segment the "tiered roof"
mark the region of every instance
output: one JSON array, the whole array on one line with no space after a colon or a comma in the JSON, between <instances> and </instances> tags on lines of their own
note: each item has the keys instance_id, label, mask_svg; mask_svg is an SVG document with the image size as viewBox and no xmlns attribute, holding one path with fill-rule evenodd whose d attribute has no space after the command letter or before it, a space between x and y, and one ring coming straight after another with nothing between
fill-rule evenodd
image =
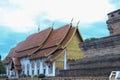
<instances>
[{"instance_id":1,"label":"tiered roof","mask_svg":"<svg viewBox=\"0 0 120 80\"><path fill-rule=\"evenodd\" d=\"M48 58L48 61L52 61L56 59L61 53L70 41L73 36L77 30L77 27L73 27L71 26L73 25L70 24L66 25L58 29L54 30L51 28L49 28L38 33L31 35L24 41L19 43L15 48L11 49L11 50L7 57L14 57L17 59L15 60L14 61L15 66L17 63L17 68L15 69L20 69L20 62L19 60L20 58L29 56L31 60L32 59L36 59L44 57L48 57L50 55L52 56ZM80 34L79 35L81 42L82 40L82 38Z\"/></svg>"}]
</instances>

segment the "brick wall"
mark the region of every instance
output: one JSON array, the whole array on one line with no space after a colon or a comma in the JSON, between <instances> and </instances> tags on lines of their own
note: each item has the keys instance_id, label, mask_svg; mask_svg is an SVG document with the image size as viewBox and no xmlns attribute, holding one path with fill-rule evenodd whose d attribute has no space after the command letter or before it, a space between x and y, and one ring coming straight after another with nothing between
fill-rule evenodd
<instances>
[{"instance_id":1,"label":"brick wall","mask_svg":"<svg viewBox=\"0 0 120 80\"><path fill-rule=\"evenodd\" d=\"M75 77L79 77L77 76L82 77L86 77L90 76L95 77L101 76L102 77L108 77L112 71L119 71L120 69L120 54L115 54L113 55L108 55L100 56L89 58L85 59L87 58L84 58L80 60L70 64L70 69L66 70L61 70L60 72L60 76L65 77L71 77L69 76Z\"/></svg>"},{"instance_id":2,"label":"brick wall","mask_svg":"<svg viewBox=\"0 0 120 80\"><path fill-rule=\"evenodd\" d=\"M92 41L84 42L80 44L80 47L84 53L84 57L89 57L100 56L108 54L120 54L120 35L115 35L113 36L101 38L97 40Z\"/></svg>"}]
</instances>

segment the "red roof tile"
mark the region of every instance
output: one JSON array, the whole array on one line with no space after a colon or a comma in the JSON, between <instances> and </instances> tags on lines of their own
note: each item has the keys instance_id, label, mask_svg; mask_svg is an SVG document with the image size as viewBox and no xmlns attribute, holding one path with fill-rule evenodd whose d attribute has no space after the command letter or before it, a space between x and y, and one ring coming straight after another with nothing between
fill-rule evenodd
<instances>
[{"instance_id":1,"label":"red roof tile","mask_svg":"<svg viewBox=\"0 0 120 80\"><path fill-rule=\"evenodd\" d=\"M14 65L16 70L22 70L20 60L16 58L14 61Z\"/></svg>"},{"instance_id":2,"label":"red roof tile","mask_svg":"<svg viewBox=\"0 0 120 80\"><path fill-rule=\"evenodd\" d=\"M10 57L6 57L3 61L3 64L9 64L11 62L11 58Z\"/></svg>"},{"instance_id":3,"label":"red roof tile","mask_svg":"<svg viewBox=\"0 0 120 80\"><path fill-rule=\"evenodd\" d=\"M39 51L33 55L32 55L31 59L36 59L37 58L44 57L46 53L46 56L50 55L52 53L57 49L59 44L63 41L69 31L69 30L71 26L70 25L66 25L58 29L52 31L50 35ZM55 46L57 47L54 47Z\"/></svg>"},{"instance_id":4,"label":"red roof tile","mask_svg":"<svg viewBox=\"0 0 120 80\"><path fill-rule=\"evenodd\" d=\"M65 48L63 47L67 47L65 46L67 45L69 41L72 37L74 34L76 30L76 28L74 27L72 27L63 41L62 40L61 47Z\"/></svg>"},{"instance_id":5,"label":"red roof tile","mask_svg":"<svg viewBox=\"0 0 120 80\"><path fill-rule=\"evenodd\" d=\"M45 48L53 46L58 45L60 44L67 34L70 28L70 25L66 25L58 29L52 31L52 32L47 40L42 47L42 49Z\"/></svg>"},{"instance_id":6,"label":"red roof tile","mask_svg":"<svg viewBox=\"0 0 120 80\"><path fill-rule=\"evenodd\" d=\"M59 49L57 50L52 54L54 55L50 55L52 56L46 61L48 61L52 62L53 61L58 57L59 57L64 50L63 49Z\"/></svg>"},{"instance_id":7,"label":"red roof tile","mask_svg":"<svg viewBox=\"0 0 120 80\"><path fill-rule=\"evenodd\" d=\"M47 29L38 33L31 35L24 41L20 43L15 47L17 48L14 48L11 50L9 55L8 56L8 57L11 56L15 55L15 57L20 58L20 57L24 57L30 55L31 55L30 59L35 59L43 57L46 57L51 54L53 56L50 58L54 58L55 59L58 54L59 56L61 51L63 51L59 48L65 48L68 43L74 34L76 30L76 28L71 26L72 25L66 25L58 29L54 30L53 30L50 28ZM33 53L35 54L32 54Z\"/></svg>"},{"instance_id":8,"label":"red roof tile","mask_svg":"<svg viewBox=\"0 0 120 80\"><path fill-rule=\"evenodd\" d=\"M16 64L15 69L18 70L22 70L22 67L21 66L17 66Z\"/></svg>"},{"instance_id":9,"label":"red roof tile","mask_svg":"<svg viewBox=\"0 0 120 80\"><path fill-rule=\"evenodd\" d=\"M30 36L23 42L18 44L16 48L17 55L16 53L15 56L16 57L23 57L27 56L31 54L36 50L38 49L40 45L41 45L45 42L52 30L53 29L49 28L47 29L42 31L38 33L34 34Z\"/></svg>"},{"instance_id":10,"label":"red roof tile","mask_svg":"<svg viewBox=\"0 0 120 80\"><path fill-rule=\"evenodd\" d=\"M31 35L26 39L22 45L23 46L18 47L17 50L18 51L20 51L32 48L39 46L44 43L47 38L49 35L52 29L50 28L47 29L42 31L38 33Z\"/></svg>"},{"instance_id":11,"label":"red roof tile","mask_svg":"<svg viewBox=\"0 0 120 80\"><path fill-rule=\"evenodd\" d=\"M19 65L20 66L21 65L20 60L16 58L14 61L14 65Z\"/></svg>"},{"instance_id":12,"label":"red roof tile","mask_svg":"<svg viewBox=\"0 0 120 80\"><path fill-rule=\"evenodd\" d=\"M25 57L31 54L36 50L37 50L38 46L37 48L33 48L28 50L22 51L19 52L15 54L15 57L18 57L16 58L21 57Z\"/></svg>"},{"instance_id":13,"label":"red roof tile","mask_svg":"<svg viewBox=\"0 0 120 80\"><path fill-rule=\"evenodd\" d=\"M69 31L67 35L63 41L61 42L60 46L53 54L48 60L49 61L53 61L58 57L60 56L63 50L67 45L72 38L75 34L77 32L77 28L76 27L72 27ZM82 38L80 36L80 40L82 40ZM78 35L81 36L80 34Z\"/></svg>"},{"instance_id":14,"label":"red roof tile","mask_svg":"<svg viewBox=\"0 0 120 80\"><path fill-rule=\"evenodd\" d=\"M34 54L32 55L30 59L35 59L47 56L51 53L52 53L59 47L56 46L54 47L52 47L40 50Z\"/></svg>"},{"instance_id":15,"label":"red roof tile","mask_svg":"<svg viewBox=\"0 0 120 80\"><path fill-rule=\"evenodd\" d=\"M12 48L7 56L8 57L14 57L15 53L15 48Z\"/></svg>"}]
</instances>

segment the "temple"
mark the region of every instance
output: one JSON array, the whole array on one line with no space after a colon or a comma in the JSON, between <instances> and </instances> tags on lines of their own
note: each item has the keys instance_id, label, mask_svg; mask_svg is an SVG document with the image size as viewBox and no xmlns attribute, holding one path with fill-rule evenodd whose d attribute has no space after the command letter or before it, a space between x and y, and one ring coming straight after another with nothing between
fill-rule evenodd
<instances>
[{"instance_id":1,"label":"temple","mask_svg":"<svg viewBox=\"0 0 120 80\"><path fill-rule=\"evenodd\" d=\"M64 69L64 70L70 67L68 66L69 62L77 60L83 57L83 54L79 47L79 44L84 41L83 40L80 33L78 29L78 23L76 27L73 27L72 25L72 21L71 23L54 30L52 27L49 28L34 34L27 37L25 41L20 42L17 46L11 49L9 53L6 57L3 62L4 62L6 69L6 73L9 78L16 78L20 77L20 76L25 74L26 75L35 76L33 75L45 74L45 76L55 76L59 74L59 70Z\"/></svg>"}]
</instances>

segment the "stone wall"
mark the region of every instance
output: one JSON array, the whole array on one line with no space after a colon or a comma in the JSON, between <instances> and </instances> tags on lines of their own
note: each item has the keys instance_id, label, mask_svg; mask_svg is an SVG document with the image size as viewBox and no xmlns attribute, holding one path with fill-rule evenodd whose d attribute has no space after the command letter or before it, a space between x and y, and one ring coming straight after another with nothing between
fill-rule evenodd
<instances>
[{"instance_id":1,"label":"stone wall","mask_svg":"<svg viewBox=\"0 0 120 80\"><path fill-rule=\"evenodd\" d=\"M18 80L109 80L109 78L107 77L52 77L50 78L27 78L15 79ZM4 79L0 79L1 80L6 80ZM12 80L16 80L14 79L9 79Z\"/></svg>"},{"instance_id":2,"label":"stone wall","mask_svg":"<svg viewBox=\"0 0 120 80\"><path fill-rule=\"evenodd\" d=\"M75 77L79 77L77 76L82 77L87 77L85 76L89 77L88 76L96 77L101 76L108 77L112 71L116 71L120 70L120 54L113 54L115 55L111 54L113 55L107 55L94 57L88 58L84 58L80 60L70 64L70 69L66 70L61 70L60 72L60 76L65 77L72 77L70 76Z\"/></svg>"},{"instance_id":3,"label":"stone wall","mask_svg":"<svg viewBox=\"0 0 120 80\"><path fill-rule=\"evenodd\" d=\"M114 11L108 14L108 19L106 23L107 23L108 28L110 32L110 35L115 35L120 34L120 9L115 11Z\"/></svg>"},{"instance_id":4,"label":"stone wall","mask_svg":"<svg viewBox=\"0 0 120 80\"><path fill-rule=\"evenodd\" d=\"M61 70L60 72L60 76L65 77L84 77L89 76L96 77L101 76L108 77L112 71L116 71L120 70L120 35L115 35L113 36L107 37L92 41L84 42L80 44L80 48L81 48L85 56L84 58L77 61L72 62L69 66L69 69L65 70Z\"/></svg>"},{"instance_id":5,"label":"stone wall","mask_svg":"<svg viewBox=\"0 0 120 80\"><path fill-rule=\"evenodd\" d=\"M89 57L100 56L108 54L120 54L120 34L118 35L111 36L109 37L105 37L97 40L84 42L80 44L80 47L84 53L84 57Z\"/></svg>"}]
</instances>

